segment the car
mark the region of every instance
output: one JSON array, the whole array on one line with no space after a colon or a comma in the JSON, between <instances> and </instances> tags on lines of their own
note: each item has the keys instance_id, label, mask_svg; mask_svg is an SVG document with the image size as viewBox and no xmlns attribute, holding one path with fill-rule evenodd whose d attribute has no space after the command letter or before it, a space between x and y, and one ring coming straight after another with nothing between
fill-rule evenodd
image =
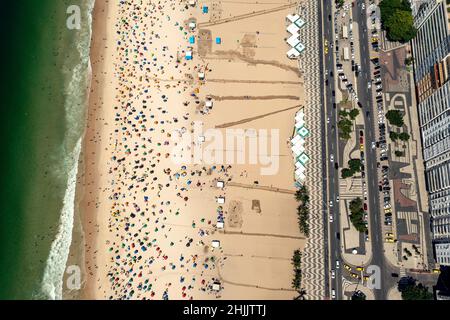
<instances>
[{"instance_id":1,"label":"car","mask_svg":"<svg viewBox=\"0 0 450 320\"><path fill-rule=\"evenodd\" d=\"M376 85L376 89L382 89L382 85Z\"/></svg>"},{"instance_id":2,"label":"car","mask_svg":"<svg viewBox=\"0 0 450 320\"><path fill-rule=\"evenodd\" d=\"M339 167L338 163L336 161L335 163L335 169L337 170Z\"/></svg>"},{"instance_id":3,"label":"car","mask_svg":"<svg viewBox=\"0 0 450 320\"><path fill-rule=\"evenodd\" d=\"M333 221L333 216L331 213L329 216L329 222L332 223Z\"/></svg>"},{"instance_id":4,"label":"car","mask_svg":"<svg viewBox=\"0 0 450 320\"><path fill-rule=\"evenodd\" d=\"M336 197L336 202L339 202L339 198L340 199L338 194Z\"/></svg>"},{"instance_id":5,"label":"car","mask_svg":"<svg viewBox=\"0 0 450 320\"><path fill-rule=\"evenodd\" d=\"M333 268L331 271L331 278L334 279L335 279L335 271Z\"/></svg>"},{"instance_id":6,"label":"car","mask_svg":"<svg viewBox=\"0 0 450 320\"><path fill-rule=\"evenodd\" d=\"M344 263L344 268L349 271L351 271L351 267L349 265L345 264Z\"/></svg>"},{"instance_id":7,"label":"car","mask_svg":"<svg viewBox=\"0 0 450 320\"><path fill-rule=\"evenodd\" d=\"M369 241L369 235L367 234L365 234L365 241Z\"/></svg>"},{"instance_id":8,"label":"car","mask_svg":"<svg viewBox=\"0 0 450 320\"><path fill-rule=\"evenodd\" d=\"M377 96L381 96L383 94L382 91L378 91L376 94Z\"/></svg>"},{"instance_id":9,"label":"car","mask_svg":"<svg viewBox=\"0 0 450 320\"><path fill-rule=\"evenodd\" d=\"M364 203L363 207L365 208L363 209L367 211L367 207L368 209L367 204L368 203Z\"/></svg>"},{"instance_id":10,"label":"car","mask_svg":"<svg viewBox=\"0 0 450 320\"><path fill-rule=\"evenodd\" d=\"M333 71L330 71L330 77L333 77Z\"/></svg>"},{"instance_id":11,"label":"car","mask_svg":"<svg viewBox=\"0 0 450 320\"><path fill-rule=\"evenodd\" d=\"M389 232L385 234L387 238L388 237L393 237L393 233L389 233Z\"/></svg>"},{"instance_id":12,"label":"car","mask_svg":"<svg viewBox=\"0 0 450 320\"><path fill-rule=\"evenodd\" d=\"M360 271L364 271L365 270L363 266L359 266L355 268L357 269L355 270Z\"/></svg>"},{"instance_id":13,"label":"car","mask_svg":"<svg viewBox=\"0 0 450 320\"><path fill-rule=\"evenodd\" d=\"M333 207L333 201L330 200L329 203L329 207Z\"/></svg>"},{"instance_id":14,"label":"car","mask_svg":"<svg viewBox=\"0 0 450 320\"><path fill-rule=\"evenodd\" d=\"M334 155L332 154L330 154L330 162L334 162Z\"/></svg>"},{"instance_id":15,"label":"car","mask_svg":"<svg viewBox=\"0 0 450 320\"><path fill-rule=\"evenodd\" d=\"M331 21L331 15L328 15L328 20Z\"/></svg>"},{"instance_id":16,"label":"car","mask_svg":"<svg viewBox=\"0 0 450 320\"><path fill-rule=\"evenodd\" d=\"M391 276L395 278L398 278L399 276L399 274L397 273L391 273Z\"/></svg>"},{"instance_id":17,"label":"car","mask_svg":"<svg viewBox=\"0 0 450 320\"><path fill-rule=\"evenodd\" d=\"M328 116L327 118L327 122L329 125L330 121L330 118Z\"/></svg>"},{"instance_id":18,"label":"car","mask_svg":"<svg viewBox=\"0 0 450 320\"><path fill-rule=\"evenodd\" d=\"M340 237L340 233L338 231L336 234L336 237L339 241Z\"/></svg>"},{"instance_id":19,"label":"car","mask_svg":"<svg viewBox=\"0 0 450 320\"><path fill-rule=\"evenodd\" d=\"M390 243L394 243L396 241L392 238L388 238L387 237L386 242Z\"/></svg>"},{"instance_id":20,"label":"car","mask_svg":"<svg viewBox=\"0 0 450 320\"><path fill-rule=\"evenodd\" d=\"M360 151L364 151L364 145L362 144L360 144Z\"/></svg>"},{"instance_id":21,"label":"car","mask_svg":"<svg viewBox=\"0 0 450 320\"><path fill-rule=\"evenodd\" d=\"M370 81L369 81L367 85L367 88L370 89L372 85Z\"/></svg>"},{"instance_id":22,"label":"car","mask_svg":"<svg viewBox=\"0 0 450 320\"><path fill-rule=\"evenodd\" d=\"M374 140L371 145L372 149L375 149L376 147L376 143Z\"/></svg>"},{"instance_id":23,"label":"car","mask_svg":"<svg viewBox=\"0 0 450 320\"><path fill-rule=\"evenodd\" d=\"M362 130L360 130L359 133L360 136L363 136L364 135L364 131Z\"/></svg>"},{"instance_id":24,"label":"car","mask_svg":"<svg viewBox=\"0 0 450 320\"><path fill-rule=\"evenodd\" d=\"M339 269L340 268L340 264L339 260L337 260L335 261L336 267L336 269Z\"/></svg>"},{"instance_id":25,"label":"car","mask_svg":"<svg viewBox=\"0 0 450 320\"><path fill-rule=\"evenodd\" d=\"M335 289L332 289L331 291L331 295L332 299L335 299L336 297L336 293Z\"/></svg>"}]
</instances>

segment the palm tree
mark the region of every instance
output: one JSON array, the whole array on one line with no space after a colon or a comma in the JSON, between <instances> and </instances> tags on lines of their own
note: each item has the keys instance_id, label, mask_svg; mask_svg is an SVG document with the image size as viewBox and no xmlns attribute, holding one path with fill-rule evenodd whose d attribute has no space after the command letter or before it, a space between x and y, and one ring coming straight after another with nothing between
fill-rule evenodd
<instances>
[{"instance_id":1,"label":"palm tree","mask_svg":"<svg viewBox=\"0 0 450 320\"><path fill-rule=\"evenodd\" d=\"M297 290L298 296L295 297L294 300L306 300L305 294L306 296L306 290L303 288L299 288L301 289Z\"/></svg>"}]
</instances>

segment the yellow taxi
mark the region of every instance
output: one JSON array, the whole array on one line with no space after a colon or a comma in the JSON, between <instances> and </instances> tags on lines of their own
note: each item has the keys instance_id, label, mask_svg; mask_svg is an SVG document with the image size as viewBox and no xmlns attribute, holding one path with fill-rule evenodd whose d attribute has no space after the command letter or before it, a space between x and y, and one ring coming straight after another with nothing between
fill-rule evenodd
<instances>
[{"instance_id":1,"label":"yellow taxi","mask_svg":"<svg viewBox=\"0 0 450 320\"><path fill-rule=\"evenodd\" d=\"M357 269L355 270L360 271L364 271L364 267L360 266L359 266L355 268Z\"/></svg>"},{"instance_id":2,"label":"yellow taxi","mask_svg":"<svg viewBox=\"0 0 450 320\"><path fill-rule=\"evenodd\" d=\"M361 152L364 151L364 144L360 144L360 150Z\"/></svg>"},{"instance_id":3,"label":"yellow taxi","mask_svg":"<svg viewBox=\"0 0 450 320\"><path fill-rule=\"evenodd\" d=\"M351 267L345 264L344 263L344 268L349 271L351 271Z\"/></svg>"},{"instance_id":4,"label":"yellow taxi","mask_svg":"<svg viewBox=\"0 0 450 320\"><path fill-rule=\"evenodd\" d=\"M396 241L392 238L386 238L386 242L390 243L394 243Z\"/></svg>"},{"instance_id":5,"label":"yellow taxi","mask_svg":"<svg viewBox=\"0 0 450 320\"><path fill-rule=\"evenodd\" d=\"M355 273L351 273L351 277L358 279L361 277L359 275Z\"/></svg>"},{"instance_id":6,"label":"yellow taxi","mask_svg":"<svg viewBox=\"0 0 450 320\"><path fill-rule=\"evenodd\" d=\"M368 281L370 277L366 275L364 275L363 278L364 281Z\"/></svg>"},{"instance_id":7,"label":"yellow taxi","mask_svg":"<svg viewBox=\"0 0 450 320\"><path fill-rule=\"evenodd\" d=\"M391 213L392 212L392 208L387 208L383 210L385 211L383 212L387 213Z\"/></svg>"},{"instance_id":8,"label":"yellow taxi","mask_svg":"<svg viewBox=\"0 0 450 320\"><path fill-rule=\"evenodd\" d=\"M438 269L433 269L433 271L432 269L433 273L440 274L440 270Z\"/></svg>"},{"instance_id":9,"label":"yellow taxi","mask_svg":"<svg viewBox=\"0 0 450 320\"><path fill-rule=\"evenodd\" d=\"M393 237L393 233L386 233L386 235L385 233L386 237L391 238L389 237Z\"/></svg>"}]
</instances>

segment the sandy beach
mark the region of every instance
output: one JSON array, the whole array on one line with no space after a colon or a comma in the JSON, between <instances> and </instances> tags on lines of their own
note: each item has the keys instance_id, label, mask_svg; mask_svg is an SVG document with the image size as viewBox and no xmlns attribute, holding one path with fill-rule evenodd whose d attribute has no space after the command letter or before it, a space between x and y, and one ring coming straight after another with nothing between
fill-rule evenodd
<instances>
[{"instance_id":1,"label":"sandy beach","mask_svg":"<svg viewBox=\"0 0 450 320\"><path fill-rule=\"evenodd\" d=\"M293 275L291 261L293 250L304 248L306 240L299 230L297 221L294 178L294 165L289 142L293 132L295 114L304 104L303 80L296 61L286 57L286 16L295 12L297 1L205 1L190 5L185 1L143 1L139 4L132 1L99 1L95 5L91 53L92 79L86 133L83 150L82 173L79 178L78 195L84 233L85 280L82 297L89 299L293 299L298 293L290 287ZM240 129L255 133L259 140L266 129L271 137L277 134L278 150L274 150L278 165L275 174L261 175L262 163L177 163L173 158L173 149L180 146L176 136L190 133L201 123L204 131L214 128L226 136L227 129ZM209 145L200 135L186 149L193 151ZM225 143L222 152L237 155L244 153L243 149L228 149ZM214 282L220 283L220 291L213 291ZM258 156L264 156L269 150L259 149Z\"/></svg>"}]
</instances>

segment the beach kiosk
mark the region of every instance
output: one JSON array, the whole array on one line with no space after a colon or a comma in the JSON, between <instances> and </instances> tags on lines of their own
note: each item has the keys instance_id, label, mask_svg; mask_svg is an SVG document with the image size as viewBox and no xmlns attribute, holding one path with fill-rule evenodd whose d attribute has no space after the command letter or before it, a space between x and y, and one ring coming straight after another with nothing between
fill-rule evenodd
<instances>
[{"instance_id":1,"label":"beach kiosk","mask_svg":"<svg viewBox=\"0 0 450 320\"><path fill-rule=\"evenodd\" d=\"M211 245L213 248L219 248L220 246L220 241L218 240L212 240Z\"/></svg>"},{"instance_id":2,"label":"beach kiosk","mask_svg":"<svg viewBox=\"0 0 450 320\"><path fill-rule=\"evenodd\" d=\"M190 23L189 21L189 25L188 25L191 30L195 29L196 27L196 23L191 21Z\"/></svg>"},{"instance_id":3,"label":"beach kiosk","mask_svg":"<svg viewBox=\"0 0 450 320\"><path fill-rule=\"evenodd\" d=\"M217 203L220 204L224 204L225 202L225 198L223 197L218 197L217 199Z\"/></svg>"},{"instance_id":4,"label":"beach kiosk","mask_svg":"<svg viewBox=\"0 0 450 320\"><path fill-rule=\"evenodd\" d=\"M219 180L218 182L217 180L216 187L218 188L222 188L220 189L224 188L224 181Z\"/></svg>"},{"instance_id":5,"label":"beach kiosk","mask_svg":"<svg viewBox=\"0 0 450 320\"><path fill-rule=\"evenodd\" d=\"M199 143L204 143L205 141L205 136L199 136L198 139Z\"/></svg>"},{"instance_id":6,"label":"beach kiosk","mask_svg":"<svg viewBox=\"0 0 450 320\"><path fill-rule=\"evenodd\" d=\"M186 60L192 60L192 51L186 51L186 52L185 56Z\"/></svg>"},{"instance_id":7,"label":"beach kiosk","mask_svg":"<svg viewBox=\"0 0 450 320\"><path fill-rule=\"evenodd\" d=\"M205 74L203 72L199 72L198 74L198 78L201 80L204 80L205 78Z\"/></svg>"},{"instance_id":8,"label":"beach kiosk","mask_svg":"<svg viewBox=\"0 0 450 320\"><path fill-rule=\"evenodd\" d=\"M213 101L211 100L206 100L205 102L205 106L210 109L212 109L213 105Z\"/></svg>"},{"instance_id":9,"label":"beach kiosk","mask_svg":"<svg viewBox=\"0 0 450 320\"><path fill-rule=\"evenodd\" d=\"M212 286L212 290L217 292L220 291L221 287L221 283L216 281L217 282L214 282Z\"/></svg>"},{"instance_id":10,"label":"beach kiosk","mask_svg":"<svg viewBox=\"0 0 450 320\"><path fill-rule=\"evenodd\" d=\"M217 229L224 229L224 222L220 222L218 221L216 225Z\"/></svg>"}]
</instances>

